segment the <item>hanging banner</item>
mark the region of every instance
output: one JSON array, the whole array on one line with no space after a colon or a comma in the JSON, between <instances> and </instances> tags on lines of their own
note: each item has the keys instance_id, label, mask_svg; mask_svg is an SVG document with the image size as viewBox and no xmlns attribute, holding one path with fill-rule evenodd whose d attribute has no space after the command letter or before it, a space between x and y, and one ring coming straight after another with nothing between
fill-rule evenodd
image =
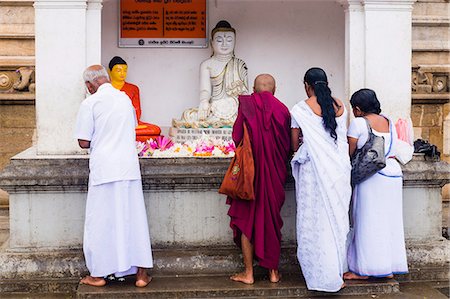
<instances>
[{"instance_id":1,"label":"hanging banner","mask_svg":"<svg viewBox=\"0 0 450 299\"><path fill-rule=\"evenodd\" d=\"M119 47L207 47L207 5L206 0L120 0L120 10Z\"/></svg>"}]
</instances>

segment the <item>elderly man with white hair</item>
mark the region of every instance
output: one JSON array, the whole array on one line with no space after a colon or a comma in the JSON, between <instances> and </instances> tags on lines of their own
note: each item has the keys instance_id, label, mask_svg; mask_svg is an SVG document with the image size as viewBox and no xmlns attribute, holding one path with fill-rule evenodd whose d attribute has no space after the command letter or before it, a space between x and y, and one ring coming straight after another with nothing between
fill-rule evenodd
<instances>
[{"instance_id":1,"label":"elderly man with white hair","mask_svg":"<svg viewBox=\"0 0 450 299\"><path fill-rule=\"evenodd\" d=\"M140 168L135 146L135 133L136 121L134 109L127 95L113 87L110 83L108 73L102 65L92 65L85 70L83 76L87 89L91 95L82 102L77 119L75 131L75 136L81 148L90 148L89 175L89 184L87 197L83 247L87 267L91 275L83 278L80 283L95 286L104 286L106 282L105 277L113 274L116 278L136 274L136 287L146 287L152 278L148 276L146 269L153 267L153 263L147 217L143 195Z\"/></svg>"}]
</instances>

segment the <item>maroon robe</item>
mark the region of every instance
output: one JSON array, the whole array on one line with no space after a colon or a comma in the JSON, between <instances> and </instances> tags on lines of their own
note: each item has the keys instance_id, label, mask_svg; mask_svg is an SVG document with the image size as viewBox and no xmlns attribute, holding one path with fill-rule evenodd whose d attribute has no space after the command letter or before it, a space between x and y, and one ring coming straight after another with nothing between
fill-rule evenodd
<instances>
[{"instance_id":1,"label":"maroon robe","mask_svg":"<svg viewBox=\"0 0 450 299\"><path fill-rule=\"evenodd\" d=\"M233 230L235 243L240 247L242 232L254 246L255 256L261 266L270 269L278 269L281 243L281 228L283 224L280 211L285 199L285 192L284 187L287 175L287 165L290 149L290 113L287 107L277 99L270 92L263 92L239 97L239 106L237 119L233 127L233 139L237 146L243 137L243 123L247 125L252 148L255 165L255 200L253 201L227 198L227 203L231 205L228 214L231 218L230 226Z\"/></svg>"}]
</instances>

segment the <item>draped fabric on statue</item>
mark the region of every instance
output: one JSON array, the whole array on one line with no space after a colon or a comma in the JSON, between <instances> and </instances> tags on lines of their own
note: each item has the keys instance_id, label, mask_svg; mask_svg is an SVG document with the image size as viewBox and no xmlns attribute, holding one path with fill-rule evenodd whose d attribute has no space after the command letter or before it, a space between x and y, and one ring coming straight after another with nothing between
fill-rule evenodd
<instances>
[{"instance_id":1,"label":"draped fabric on statue","mask_svg":"<svg viewBox=\"0 0 450 299\"><path fill-rule=\"evenodd\" d=\"M211 77L212 90L212 94L211 101L214 102L215 100L224 98L228 96L237 98L238 95L247 93L248 89L246 80L247 76L247 68L244 61L238 58L232 57L226 65L220 74L214 77Z\"/></svg>"},{"instance_id":2,"label":"draped fabric on statue","mask_svg":"<svg viewBox=\"0 0 450 299\"><path fill-rule=\"evenodd\" d=\"M303 137L303 143L296 153L292 161L292 171L295 181L297 204L297 226L298 258L309 290L329 291L333 292L339 290L343 283L342 277L346 267L346 241L349 228L348 210L351 196L350 173L351 169L346 134L346 128L347 112L336 118L338 138L336 142L324 128L322 118L314 113L304 100L293 107L291 112L293 119L301 129Z\"/></svg>"},{"instance_id":3,"label":"draped fabric on statue","mask_svg":"<svg viewBox=\"0 0 450 299\"><path fill-rule=\"evenodd\" d=\"M140 120L141 114L142 113L140 103L140 94L139 89L136 85L125 82L121 90L122 91L126 93L130 99L134 108L135 108L137 120Z\"/></svg>"},{"instance_id":4,"label":"draped fabric on statue","mask_svg":"<svg viewBox=\"0 0 450 299\"><path fill-rule=\"evenodd\" d=\"M134 108L135 108L137 121L138 121L138 127L135 129L137 137L135 138L139 141L145 141L151 138L155 138L160 135L161 129L156 125L144 122L141 121L141 116L142 112L140 102L140 95L139 88L135 85L125 82L121 90L127 94L131 101Z\"/></svg>"},{"instance_id":5,"label":"draped fabric on statue","mask_svg":"<svg viewBox=\"0 0 450 299\"><path fill-rule=\"evenodd\" d=\"M242 233L249 239L254 246L255 256L261 266L270 269L278 269L281 241L281 228L283 224L280 211L285 199L284 185L286 180L287 170L286 166L290 148L290 117L288 108L269 92L265 92L248 96L239 96L240 102L238 116L233 128L233 140L237 145L243 137L243 123L247 125L251 142L255 164L255 201L228 198L227 203L231 205L228 214L231 218L230 226L233 230L235 243L240 246Z\"/></svg>"}]
</instances>

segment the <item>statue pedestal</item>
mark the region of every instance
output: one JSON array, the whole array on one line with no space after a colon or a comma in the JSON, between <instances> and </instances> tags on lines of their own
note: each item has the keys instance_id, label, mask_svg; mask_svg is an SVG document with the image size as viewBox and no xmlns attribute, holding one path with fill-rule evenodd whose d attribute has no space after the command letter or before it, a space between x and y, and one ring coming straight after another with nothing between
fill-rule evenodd
<instances>
[{"instance_id":1,"label":"statue pedestal","mask_svg":"<svg viewBox=\"0 0 450 299\"><path fill-rule=\"evenodd\" d=\"M183 143L187 141L191 141L196 140L201 138L203 134L205 134L212 138L221 139L227 141L232 140L232 128L195 128L197 129L189 128L179 128L171 127L169 131L169 135L175 142L179 143Z\"/></svg>"}]
</instances>

